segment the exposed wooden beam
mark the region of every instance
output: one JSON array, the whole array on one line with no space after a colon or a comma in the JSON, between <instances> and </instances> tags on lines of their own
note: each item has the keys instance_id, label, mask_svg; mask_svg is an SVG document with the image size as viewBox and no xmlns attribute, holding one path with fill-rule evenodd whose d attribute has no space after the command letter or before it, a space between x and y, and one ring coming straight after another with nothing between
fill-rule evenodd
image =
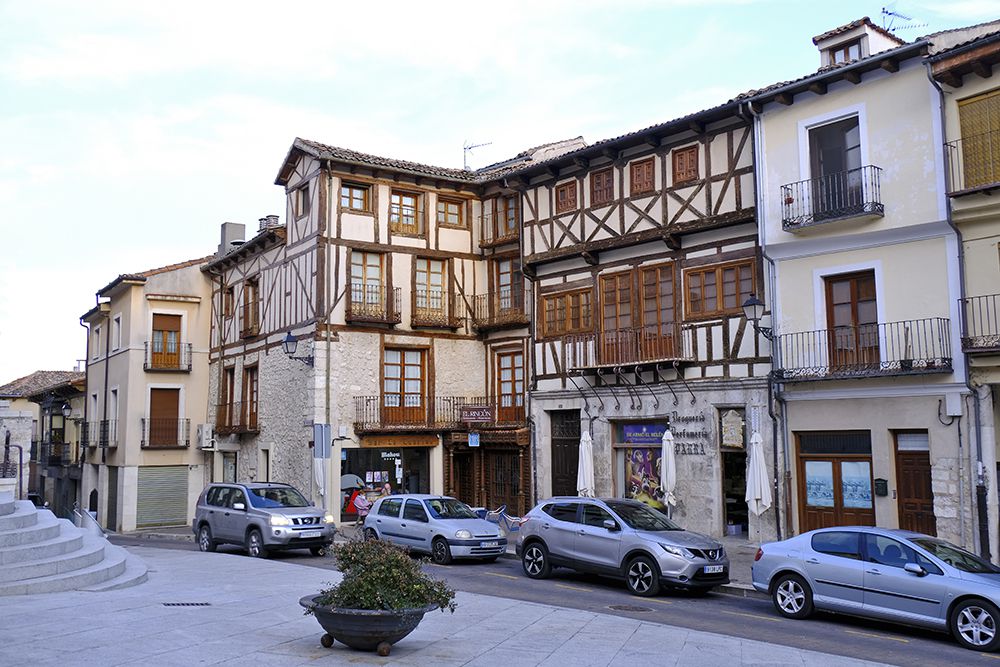
<instances>
[{"instance_id":1,"label":"exposed wooden beam","mask_svg":"<svg viewBox=\"0 0 1000 667\"><path fill-rule=\"evenodd\" d=\"M705 123L700 121L694 120L688 123L688 129L697 134L702 134L705 130Z\"/></svg>"},{"instance_id":2,"label":"exposed wooden beam","mask_svg":"<svg viewBox=\"0 0 1000 667\"><path fill-rule=\"evenodd\" d=\"M851 83L856 85L860 83L862 79L861 73L851 70L844 72L844 79Z\"/></svg>"},{"instance_id":3,"label":"exposed wooden beam","mask_svg":"<svg viewBox=\"0 0 1000 667\"><path fill-rule=\"evenodd\" d=\"M775 101L781 104L788 106L792 105L794 101L794 96L788 93L782 93L775 96Z\"/></svg>"},{"instance_id":4,"label":"exposed wooden beam","mask_svg":"<svg viewBox=\"0 0 1000 667\"><path fill-rule=\"evenodd\" d=\"M947 71L939 74L938 79L953 88L959 88L963 86L963 81L961 77L956 75L954 71Z\"/></svg>"},{"instance_id":5,"label":"exposed wooden beam","mask_svg":"<svg viewBox=\"0 0 1000 667\"><path fill-rule=\"evenodd\" d=\"M658 147L660 144L660 138L654 135L645 135L643 138L643 142L653 147Z\"/></svg>"},{"instance_id":6,"label":"exposed wooden beam","mask_svg":"<svg viewBox=\"0 0 1000 667\"><path fill-rule=\"evenodd\" d=\"M604 157L610 160L615 161L618 157L619 152L615 150L608 148L603 148L600 153Z\"/></svg>"},{"instance_id":7,"label":"exposed wooden beam","mask_svg":"<svg viewBox=\"0 0 1000 667\"><path fill-rule=\"evenodd\" d=\"M574 164L581 168L585 170L589 168L589 159L582 157L574 157L573 160Z\"/></svg>"},{"instance_id":8,"label":"exposed wooden beam","mask_svg":"<svg viewBox=\"0 0 1000 667\"><path fill-rule=\"evenodd\" d=\"M827 92L827 84L821 81L817 81L810 84L808 88L810 91L817 95L825 95Z\"/></svg>"},{"instance_id":9,"label":"exposed wooden beam","mask_svg":"<svg viewBox=\"0 0 1000 667\"><path fill-rule=\"evenodd\" d=\"M681 246L680 239L676 235L669 233L665 233L663 236L663 241L668 248L675 251L680 250Z\"/></svg>"},{"instance_id":10,"label":"exposed wooden beam","mask_svg":"<svg viewBox=\"0 0 1000 667\"><path fill-rule=\"evenodd\" d=\"M583 251L581 254L582 257L587 264L591 266L595 266L599 264L598 252Z\"/></svg>"},{"instance_id":11,"label":"exposed wooden beam","mask_svg":"<svg viewBox=\"0 0 1000 667\"><path fill-rule=\"evenodd\" d=\"M750 106L751 110L755 113L761 113L764 107L762 102L755 101L751 101Z\"/></svg>"},{"instance_id":12,"label":"exposed wooden beam","mask_svg":"<svg viewBox=\"0 0 1000 667\"><path fill-rule=\"evenodd\" d=\"M559 169L556 168L550 165L548 165L544 168L544 172L551 177L558 178L559 174Z\"/></svg>"},{"instance_id":13,"label":"exposed wooden beam","mask_svg":"<svg viewBox=\"0 0 1000 667\"><path fill-rule=\"evenodd\" d=\"M992 65L988 65L979 59L971 63L971 68L973 72L982 78L990 78L992 75Z\"/></svg>"},{"instance_id":14,"label":"exposed wooden beam","mask_svg":"<svg viewBox=\"0 0 1000 667\"><path fill-rule=\"evenodd\" d=\"M881 68L889 72L894 73L899 71L899 65L897 60L893 58L887 58L882 60L880 64Z\"/></svg>"},{"instance_id":15,"label":"exposed wooden beam","mask_svg":"<svg viewBox=\"0 0 1000 667\"><path fill-rule=\"evenodd\" d=\"M536 269L534 264L526 263L522 265L521 270L524 275L530 279L534 279L536 276Z\"/></svg>"}]
</instances>

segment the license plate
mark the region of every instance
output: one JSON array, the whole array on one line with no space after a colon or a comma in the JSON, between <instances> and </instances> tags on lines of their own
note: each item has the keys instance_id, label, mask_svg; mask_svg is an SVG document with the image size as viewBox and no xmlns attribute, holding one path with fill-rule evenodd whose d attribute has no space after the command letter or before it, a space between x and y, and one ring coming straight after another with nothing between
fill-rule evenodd
<instances>
[{"instance_id":1,"label":"license plate","mask_svg":"<svg viewBox=\"0 0 1000 667\"><path fill-rule=\"evenodd\" d=\"M500 544L496 541L491 541L489 542L481 542L480 545L481 548L497 548Z\"/></svg>"},{"instance_id":2,"label":"license plate","mask_svg":"<svg viewBox=\"0 0 1000 667\"><path fill-rule=\"evenodd\" d=\"M322 530L305 530L307 531L302 531L297 534L301 538L316 538L322 536Z\"/></svg>"},{"instance_id":3,"label":"license plate","mask_svg":"<svg viewBox=\"0 0 1000 667\"><path fill-rule=\"evenodd\" d=\"M709 574L718 574L724 572L724 566L720 565L710 565L708 566L704 566L704 573Z\"/></svg>"}]
</instances>

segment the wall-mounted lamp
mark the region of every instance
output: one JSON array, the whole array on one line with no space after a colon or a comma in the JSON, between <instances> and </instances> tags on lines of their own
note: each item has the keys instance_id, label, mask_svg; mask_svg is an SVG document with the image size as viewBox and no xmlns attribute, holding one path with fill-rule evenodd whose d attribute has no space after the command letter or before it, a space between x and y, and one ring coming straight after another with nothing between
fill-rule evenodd
<instances>
[{"instance_id":1,"label":"wall-mounted lamp","mask_svg":"<svg viewBox=\"0 0 1000 667\"><path fill-rule=\"evenodd\" d=\"M67 420L71 416L72 412L72 408L68 403L64 403L61 409L62 414Z\"/></svg>"},{"instance_id":2,"label":"wall-mounted lamp","mask_svg":"<svg viewBox=\"0 0 1000 667\"><path fill-rule=\"evenodd\" d=\"M752 324L755 330L762 335L768 340L772 340L773 336L773 332L772 328L759 326L759 321L763 316L765 309L765 304L753 295L751 295L742 305L743 311L745 316Z\"/></svg>"},{"instance_id":3,"label":"wall-mounted lamp","mask_svg":"<svg viewBox=\"0 0 1000 667\"><path fill-rule=\"evenodd\" d=\"M311 367L314 365L314 356L298 357L294 356L297 349L298 340L289 332L288 332L282 343L285 354L291 359L299 360Z\"/></svg>"}]
</instances>

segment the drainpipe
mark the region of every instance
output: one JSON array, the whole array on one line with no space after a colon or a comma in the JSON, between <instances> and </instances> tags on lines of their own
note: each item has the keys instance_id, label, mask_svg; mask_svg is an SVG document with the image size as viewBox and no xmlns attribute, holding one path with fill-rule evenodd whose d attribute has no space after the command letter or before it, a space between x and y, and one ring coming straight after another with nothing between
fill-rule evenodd
<instances>
[{"instance_id":1,"label":"drainpipe","mask_svg":"<svg viewBox=\"0 0 1000 667\"><path fill-rule=\"evenodd\" d=\"M106 332L105 339L104 376L103 399L102 420L103 424L107 424L108 414L108 399L110 339L110 329L109 325L110 319L110 311L104 315L104 320ZM101 463L106 464L107 445L101 448ZM116 527L108 527L112 530L116 530ZM98 307L101 305L98 297ZM107 432L110 436L110 427Z\"/></svg>"},{"instance_id":2,"label":"drainpipe","mask_svg":"<svg viewBox=\"0 0 1000 667\"><path fill-rule=\"evenodd\" d=\"M973 396L973 427L976 445L976 509L978 517L978 536L980 543L980 555L987 560L991 560L987 495L983 461L981 407L978 386L974 385L971 378L971 365L968 356L963 354L964 377L965 384ZM955 234L957 241L959 273L960 304L964 304L966 291L964 240L961 231L954 222L951 199L948 199L946 209L946 221ZM932 76L930 61L923 61L929 82L938 92L939 114L943 143L947 143L947 130L945 112L944 91ZM959 319L961 339L965 339L968 335L966 318L962 309Z\"/></svg>"}]
</instances>

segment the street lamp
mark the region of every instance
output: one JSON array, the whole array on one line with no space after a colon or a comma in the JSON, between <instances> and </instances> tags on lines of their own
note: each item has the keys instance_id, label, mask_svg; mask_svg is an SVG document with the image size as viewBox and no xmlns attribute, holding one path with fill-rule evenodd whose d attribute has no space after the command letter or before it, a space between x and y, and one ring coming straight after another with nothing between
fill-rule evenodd
<instances>
[{"instance_id":1,"label":"street lamp","mask_svg":"<svg viewBox=\"0 0 1000 667\"><path fill-rule=\"evenodd\" d=\"M768 340L772 340L773 334L772 328L759 326L759 322L763 315L765 310L765 304L754 295L751 295L742 305L743 311L745 316L752 324L755 330L762 335Z\"/></svg>"},{"instance_id":2,"label":"street lamp","mask_svg":"<svg viewBox=\"0 0 1000 667\"><path fill-rule=\"evenodd\" d=\"M296 357L294 355L297 349L298 341L289 330L282 343L285 354L291 359L299 360L311 367L314 365L314 356Z\"/></svg>"},{"instance_id":3,"label":"street lamp","mask_svg":"<svg viewBox=\"0 0 1000 667\"><path fill-rule=\"evenodd\" d=\"M72 412L72 408L68 403L64 403L61 409L62 414L67 420L71 416Z\"/></svg>"}]
</instances>

